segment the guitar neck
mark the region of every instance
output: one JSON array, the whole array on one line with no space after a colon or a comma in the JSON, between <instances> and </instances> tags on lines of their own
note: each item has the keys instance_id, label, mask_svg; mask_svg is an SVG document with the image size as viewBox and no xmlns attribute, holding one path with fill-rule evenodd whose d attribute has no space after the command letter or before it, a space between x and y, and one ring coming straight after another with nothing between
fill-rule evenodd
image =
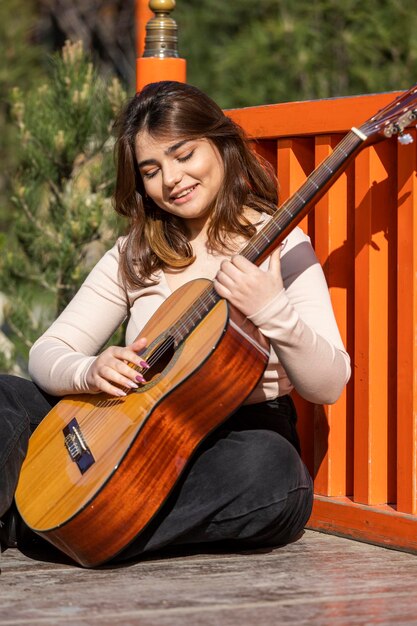
<instances>
[{"instance_id":1,"label":"guitar neck","mask_svg":"<svg viewBox=\"0 0 417 626\"><path fill-rule=\"evenodd\" d=\"M355 131L350 131L340 142L333 151L307 178L301 187L285 202L281 206L262 229L250 239L240 254L255 264L260 265L263 261L283 240L314 206L345 169L350 162L363 146L366 138L361 138Z\"/></svg>"}]
</instances>

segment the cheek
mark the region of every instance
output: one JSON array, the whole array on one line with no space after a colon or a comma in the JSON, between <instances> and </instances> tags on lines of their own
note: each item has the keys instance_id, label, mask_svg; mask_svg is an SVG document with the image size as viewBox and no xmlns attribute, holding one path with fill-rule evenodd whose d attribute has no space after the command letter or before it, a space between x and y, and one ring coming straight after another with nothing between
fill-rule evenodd
<instances>
[{"instance_id":1,"label":"cheek","mask_svg":"<svg viewBox=\"0 0 417 626\"><path fill-rule=\"evenodd\" d=\"M153 199L160 197L160 194L158 194L158 187L157 183L153 180L146 180L146 179L143 181L144 185L145 193L150 197Z\"/></svg>"},{"instance_id":2,"label":"cheek","mask_svg":"<svg viewBox=\"0 0 417 626\"><path fill-rule=\"evenodd\" d=\"M223 183L224 178L224 174L223 169L219 164L213 176L213 186L215 190L217 194L220 190Z\"/></svg>"}]
</instances>

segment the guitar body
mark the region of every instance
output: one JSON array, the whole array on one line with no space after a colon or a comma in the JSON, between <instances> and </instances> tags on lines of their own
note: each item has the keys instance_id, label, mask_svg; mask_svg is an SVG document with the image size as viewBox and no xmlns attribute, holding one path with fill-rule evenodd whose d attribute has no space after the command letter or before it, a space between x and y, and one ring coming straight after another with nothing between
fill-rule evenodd
<instances>
[{"instance_id":1,"label":"guitar body","mask_svg":"<svg viewBox=\"0 0 417 626\"><path fill-rule=\"evenodd\" d=\"M105 394L69 396L60 401L39 425L30 439L28 453L22 469L16 493L16 504L27 525L83 566L96 566L114 557L138 536L164 503L193 453L204 438L237 409L254 388L262 375L268 361L269 345L252 323L224 300L219 300L185 340L178 346L165 351L146 374L147 383L119 399ZM186 284L167 299L140 334L148 339L149 353L158 356L166 338L166 331L211 283L201 278Z\"/></svg>"}]
</instances>

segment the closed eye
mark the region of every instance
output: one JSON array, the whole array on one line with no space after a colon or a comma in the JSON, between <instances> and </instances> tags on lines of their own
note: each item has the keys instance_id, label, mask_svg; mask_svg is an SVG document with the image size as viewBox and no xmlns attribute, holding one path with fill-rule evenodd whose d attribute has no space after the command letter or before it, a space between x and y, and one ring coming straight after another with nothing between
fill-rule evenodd
<instances>
[{"instance_id":1,"label":"closed eye","mask_svg":"<svg viewBox=\"0 0 417 626\"><path fill-rule=\"evenodd\" d=\"M194 150L191 151L191 152L183 156L179 157L177 157L177 160L180 162L185 162L189 160L193 155L194 154Z\"/></svg>"},{"instance_id":2,"label":"closed eye","mask_svg":"<svg viewBox=\"0 0 417 626\"><path fill-rule=\"evenodd\" d=\"M147 179L151 179L158 173L159 169L158 167L157 169L145 172L142 173L143 177Z\"/></svg>"}]
</instances>

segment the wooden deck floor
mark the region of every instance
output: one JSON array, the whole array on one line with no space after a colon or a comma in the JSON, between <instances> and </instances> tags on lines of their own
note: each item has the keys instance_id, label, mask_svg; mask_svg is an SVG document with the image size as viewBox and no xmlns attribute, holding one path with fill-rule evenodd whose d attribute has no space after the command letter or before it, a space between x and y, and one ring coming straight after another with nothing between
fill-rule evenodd
<instances>
[{"instance_id":1,"label":"wooden deck floor","mask_svg":"<svg viewBox=\"0 0 417 626\"><path fill-rule=\"evenodd\" d=\"M171 552L119 568L85 570L69 564L38 560L22 554L16 550L8 550L2 554L0 584L0 626L34 625L69 626L109 625L172 626L236 626L305 625L311 626L402 625L417 624L417 556L319 533L310 530L297 542L283 548L249 553L207 553L203 554Z\"/></svg>"}]
</instances>

